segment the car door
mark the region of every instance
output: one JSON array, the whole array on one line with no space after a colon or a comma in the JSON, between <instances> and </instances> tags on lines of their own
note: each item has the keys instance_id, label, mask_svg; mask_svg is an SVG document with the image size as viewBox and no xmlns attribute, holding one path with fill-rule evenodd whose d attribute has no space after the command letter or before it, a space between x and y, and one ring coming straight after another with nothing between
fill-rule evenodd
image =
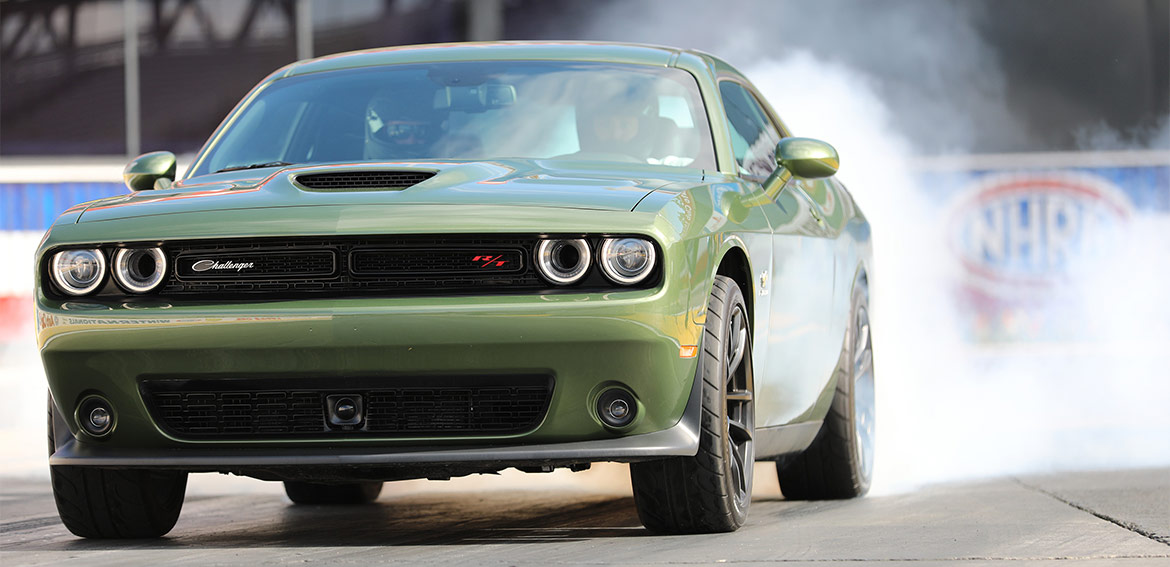
<instances>
[{"instance_id":1,"label":"car door","mask_svg":"<svg viewBox=\"0 0 1170 567\"><path fill-rule=\"evenodd\" d=\"M853 241L843 235L852 211L849 197L845 192L844 186L834 177L820 179L798 180L800 187L811 200L821 219L820 226L825 238L832 239L835 259L833 300L830 318L830 339L835 340L838 345L843 344L845 329L849 321L848 311L851 307L851 288L855 273L855 256L852 252Z\"/></svg>"},{"instance_id":2,"label":"car door","mask_svg":"<svg viewBox=\"0 0 1170 567\"><path fill-rule=\"evenodd\" d=\"M834 246L827 229L823 212L806 191L812 181L793 178L787 171L776 172L775 149L785 130L771 117L745 82L728 78L720 81L719 86L732 138L732 147L741 178L761 187L768 199L763 207L772 229L771 273L762 292L770 295L765 336L756 341L758 366L755 378L756 426L764 427L800 421L810 412L831 378L840 345L832 345L830 322L833 305L834 273Z\"/></svg>"}]
</instances>

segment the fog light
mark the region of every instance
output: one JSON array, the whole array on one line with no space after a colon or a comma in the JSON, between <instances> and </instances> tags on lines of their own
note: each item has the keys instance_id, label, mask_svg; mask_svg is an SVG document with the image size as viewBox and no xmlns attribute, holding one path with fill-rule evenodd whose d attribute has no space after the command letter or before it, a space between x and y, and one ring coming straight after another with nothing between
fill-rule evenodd
<instances>
[{"instance_id":1,"label":"fog light","mask_svg":"<svg viewBox=\"0 0 1170 567\"><path fill-rule=\"evenodd\" d=\"M606 409L609 416L616 419L625 419L625 418L629 412L629 407L626 401L621 399L614 399Z\"/></svg>"},{"instance_id":2,"label":"fog light","mask_svg":"<svg viewBox=\"0 0 1170 567\"><path fill-rule=\"evenodd\" d=\"M88 434L95 437L101 437L106 435L112 430L114 422L113 410L109 402L103 398L95 395L84 398L78 406L77 416L79 425Z\"/></svg>"},{"instance_id":3,"label":"fog light","mask_svg":"<svg viewBox=\"0 0 1170 567\"><path fill-rule=\"evenodd\" d=\"M632 394L622 388L612 388L602 393L597 402L597 411L599 419L606 425L612 427L623 427L631 423L636 415L636 403Z\"/></svg>"},{"instance_id":4,"label":"fog light","mask_svg":"<svg viewBox=\"0 0 1170 567\"><path fill-rule=\"evenodd\" d=\"M101 407L96 407L90 412L89 419L92 431L103 431L108 428L111 418L108 409Z\"/></svg>"}]
</instances>

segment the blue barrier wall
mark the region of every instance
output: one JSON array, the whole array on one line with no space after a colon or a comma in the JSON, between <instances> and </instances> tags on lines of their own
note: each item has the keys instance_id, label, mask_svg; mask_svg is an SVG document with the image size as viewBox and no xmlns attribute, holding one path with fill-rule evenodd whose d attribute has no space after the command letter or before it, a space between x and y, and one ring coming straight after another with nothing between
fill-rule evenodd
<instances>
[{"instance_id":1,"label":"blue barrier wall","mask_svg":"<svg viewBox=\"0 0 1170 567\"><path fill-rule=\"evenodd\" d=\"M0 231L44 231L49 227L55 218L68 208L80 203L106 197L124 194L129 192L122 182L72 182L70 183L0 183Z\"/></svg>"}]
</instances>

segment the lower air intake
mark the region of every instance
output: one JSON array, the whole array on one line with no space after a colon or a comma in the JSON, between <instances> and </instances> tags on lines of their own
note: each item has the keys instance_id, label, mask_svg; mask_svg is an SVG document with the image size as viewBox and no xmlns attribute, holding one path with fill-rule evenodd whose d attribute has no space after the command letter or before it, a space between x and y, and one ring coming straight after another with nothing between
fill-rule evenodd
<instances>
[{"instance_id":1,"label":"lower air intake","mask_svg":"<svg viewBox=\"0 0 1170 567\"><path fill-rule=\"evenodd\" d=\"M282 437L312 438L361 437L429 437L520 434L536 428L546 413L552 391L552 379L547 376L513 376L505 377L467 377L412 379L390 378L268 379L230 379L212 380L154 379L142 381L141 391L155 421L175 437L198 439L244 439ZM328 395L340 393L362 397L364 408L363 420L358 426L341 429L329 425L326 407Z\"/></svg>"}]
</instances>

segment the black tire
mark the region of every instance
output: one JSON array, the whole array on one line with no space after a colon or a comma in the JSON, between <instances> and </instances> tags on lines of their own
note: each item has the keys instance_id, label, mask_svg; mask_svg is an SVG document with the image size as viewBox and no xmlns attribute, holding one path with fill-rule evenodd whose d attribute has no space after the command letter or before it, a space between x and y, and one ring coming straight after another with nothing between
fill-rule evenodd
<instances>
[{"instance_id":1,"label":"black tire","mask_svg":"<svg viewBox=\"0 0 1170 567\"><path fill-rule=\"evenodd\" d=\"M836 374L837 383L831 407L817 436L811 446L798 455L777 462L777 471L782 492L787 499L800 500L845 499L864 495L869 489L872 477L874 446L874 380L871 337L868 314L867 289L863 281L857 283L852 294L851 321Z\"/></svg>"},{"instance_id":2,"label":"black tire","mask_svg":"<svg viewBox=\"0 0 1170 567\"><path fill-rule=\"evenodd\" d=\"M749 323L743 296L737 284L728 277L717 276L709 300L697 379L702 380L702 411L699 450L694 457L679 457L631 464L630 469L635 502L640 520L650 531L667 534L728 532L736 530L745 522L751 497L754 456L753 438L754 426Z\"/></svg>"},{"instance_id":3,"label":"black tire","mask_svg":"<svg viewBox=\"0 0 1170 567\"><path fill-rule=\"evenodd\" d=\"M287 496L296 504L319 505L353 505L370 503L376 500L383 487L383 482L366 482L342 484L321 484L302 482L285 481L284 485Z\"/></svg>"},{"instance_id":4,"label":"black tire","mask_svg":"<svg viewBox=\"0 0 1170 567\"><path fill-rule=\"evenodd\" d=\"M59 516L68 530L77 536L89 538L153 538L165 535L175 526L183 504L187 479L187 472L64 466L50 466L52 486ZM68 433L50 398L49 407L49 442L50 454L66 441Z\"/></svg>"}]
</instances>

